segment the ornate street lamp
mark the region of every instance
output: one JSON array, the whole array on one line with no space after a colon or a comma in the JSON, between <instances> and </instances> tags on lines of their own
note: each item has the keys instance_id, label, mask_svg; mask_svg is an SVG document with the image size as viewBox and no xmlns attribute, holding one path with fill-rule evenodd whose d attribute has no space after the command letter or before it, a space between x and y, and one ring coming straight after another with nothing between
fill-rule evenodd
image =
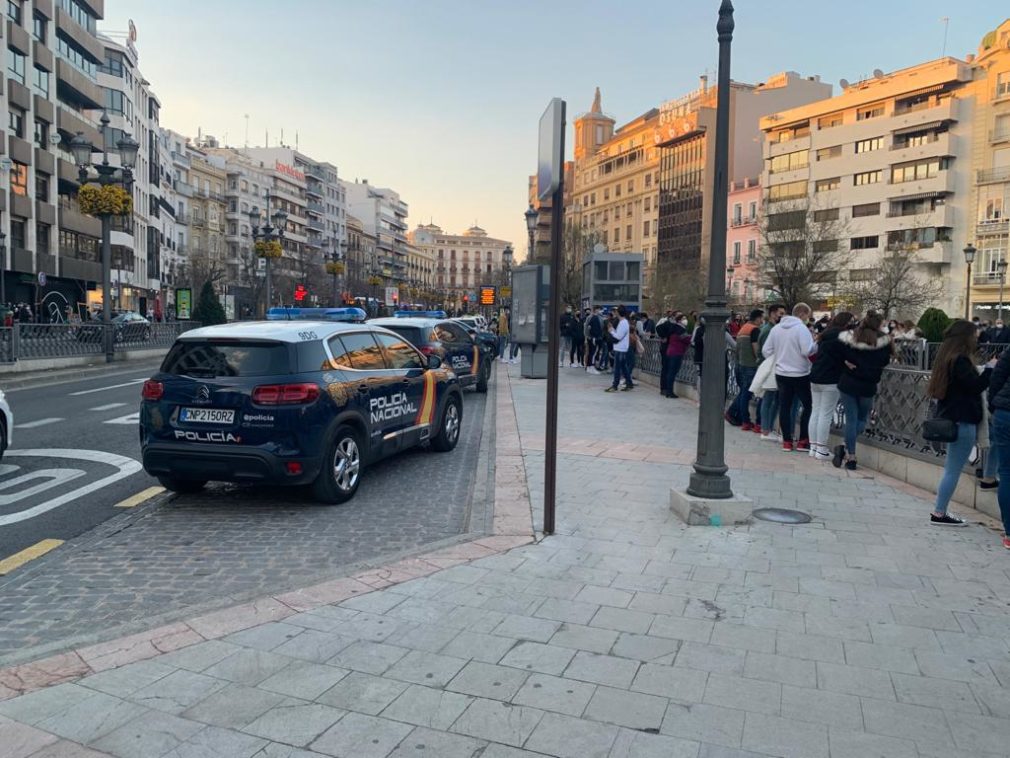
<instances>
[{"instance_id":1,"label":"ornate street lamp","mask_svg":"<svg viewBox=\"0 0 1010 758\"><path fill-rule=\"evenodd\" d=\"M513 249L510 244L503 250L502 257L503 270L505 275L504 278L508 285L509 289L508 305L510 306L511 302L512 273ZM502 306L506 305L506 299L502 297Z\"/></svg>"},{"instance_id":2,"label":"ornate street lamp","mask_svg":"<svg viewBox=\"0 0 1010 758\"><path fill-rule=\"evenodd\" d=\"M82 212L98 216L101 222L102 238L102 320L105 352L107 363L113 360L114 338L111 322L111 225L113 216L132 214L133 171L141 145L127 133L115 144L119 157L120 168L109 164L108 126L111 121L103 111L101 122L103 137L103 156L101 164L92 163L93 146L80 131L70 142L70 151L78 168L79 182L81 186L78 197ZM98 185L97 196L91 199L92 192L84 196L89 200L83 204L81 194L90 183ZM93 168L95 176L90 176Z\"/></svg>"},{"instance_id":3,"label":"ornate street lamp","mask_svg":"<svg viewBox=\"0 0 1010 758\"><path fill-rule=\"evenodd\" d=\"M260 208L254 206L248 213L251 223L254 246L258 256L265 259L265 278L266 300L264 317L272 304L272 272L271 267L272 259L282 257L282 247L288 214L280 207L271 216L270 209L271 194L268 189L264 196L266 205L265 214L261 214ZM262 220L266 221L265 225L259 226Z\"/></svg>"},{"instance_id":4,"label":"ornate street lamp","mask_svg":"<svg viewBox=\"0 0 1010 758\"><path fill-rule=\"evenodd\" d=\"M976 254L976 247L971 243L969 243L963 250L965 261L967 265L966 291L965 310L965 316L966 320L970 320L970 299L971 277L971 270Z\"/></svg>"},{"instance_id":5,"label":"ornate street lamp","mask_svg":"<svg viewBox=\"0 0 1010 758\"><path fill-rule=\"evenodd\" d=\"M528 263L533 263L534 239L534 233L537 225L538 217L538 213L531 203L524 214L527 226L528 234Z\"/></svg>"},{"instance_id":6,"label":"ornate street lamp","mask_svg":"<svg viewBox=\"0 0 1010 758\"><path fill-rule=\"evenodd\" d=\"M344 260L347 243L343 241L337 241L335 238L327 241L326 246L331 247L330 259L326 264L326 269L332 276L332 299L333 307L338 307L340 304L338 296L338 283L340 276L345 270L345 264Z\"/></svg>"},{"instance_id":7,"label":"ornate street lamp","mask_svg":"<svg viewBox=\"0 0 1010 758\"><path fill-rule=\"evenodd\" d=\"M1005 258L1001 258L997 264L997 272L999 276L1000 289L999 292L999 302L998 319L1002 321L1002 311L1004 299L1004 288L1008 264Z\"/></svg>"}]
</instances>

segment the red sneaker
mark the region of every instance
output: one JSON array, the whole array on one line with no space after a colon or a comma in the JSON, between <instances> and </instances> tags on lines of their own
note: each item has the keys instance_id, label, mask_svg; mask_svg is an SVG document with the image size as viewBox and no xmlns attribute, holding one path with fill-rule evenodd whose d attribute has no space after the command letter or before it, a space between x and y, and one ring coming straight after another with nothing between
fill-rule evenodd
<instances>
[{"instance_id":1,"label":"red sneaker","mask_svg":"<svg viewBox=\"0 0 1010 758\"><path fill-rule=\"evenodd\" d=\"M1003 547L1007 549L1010 549L1010 536L1004 536L1002 542Z\"/></svg>"},{"instance_id":2,"label":"red sneaker","mask_svg":"<svg viewBox=\"0 0 1010 758\"><path fill-rule=\"evenodd\" d=\"M795 449L798 451L810 451L810 445L809 440L801 439L796 444Z\"/></svg>"},{"instance_id":3,"label":"red sneaker","mask_svg":"<svg viewBox=\"0 0 1010 758\"><path fill-rule=\"evenodd\" d=\"M761 428L760 425L754 425L751 430L753 432L759 435L763 433Z\"/></svg>"},{"instance_id":4,"label":"red sneaker","mask_svg":"<svg viewBox=\"0 0 1010 758\"><path fill-rule=\"evenodd\" d=\"M750 422L746 422L741 425L741 430L746 432L747 431L751 431L753 430L753 426Z\"/></svg>"},{"instance_id":5,"label":"red sneaker","mask_svg":"<svg viewBox=\"0 0 1010 758\"><path fill-rule=\"evenodd\" d=\"M782 450L786 452L793 452L794 448L793 442L789 441L782 441Z\"/></svg>"}]
</instances>

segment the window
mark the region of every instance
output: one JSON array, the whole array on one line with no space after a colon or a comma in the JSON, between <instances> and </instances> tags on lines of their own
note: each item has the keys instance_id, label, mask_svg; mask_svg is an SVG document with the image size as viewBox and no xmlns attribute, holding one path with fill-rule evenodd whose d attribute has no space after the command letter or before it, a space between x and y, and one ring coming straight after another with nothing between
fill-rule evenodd
<instances>
[{"instance_id":1,"label":"window","mask_svg":"<svg viewBox=\"0 0 1010 758\"><path fill-rule=\"evenodd\" d=\"M880 203L869 203L867 204L854 205L852 208L852 217L854 218L880 215Z\"/></svg>"},{"instance_id":2,"label":"window","mask_svg":"<svg viewBox=\"0 0 1010 758\"><path fill-rule=\"evenodd\" d=\"M36 92L46 98L49 96L50 82L50 73L36 66L33 69L33 87Z\"/></svg>"},{"instance_id":3,"label":"window","mask_svg":"<svg viewBox=\"0 0 1010 758\"><path fill-rule=\"evenodd\" d=\"M748 217L750 221L755 221L757 216L757 201L750 201L749 208Z\"/></svg>"},{"instance_id":4,"label":"window","mask_svg":"<svg viewBox=\"0 0 1010 758\"><path fill-rule=\"evenodd\" d=\"M610 198L610 192L609 188L604 188L603 193L603 200L607 202Z\"/></svg>"},{"instance_id":5,"label":"window","mask_svg":"<svg viewBox=\"0 0 1010 758\"><path fill-rule=\"evenodd\" d=\"M615 198L617 197L621 197L622 193L622 188L621 184L618 183L615 187Z\"/></svg>"},{"instance_id":6,"label":"window","mask_svg":"<svg viewBox=\"0 0 1010 758\"><path fill-rule=\"evenodd\" d=\"M24 126L25 112L16 107L11 107L9 111L9 131L15 136L24 140Z\"/></svg>"},{"instance_id":7,"label":"window","mask_svg":"<svg viewBox=\"0 0 1010 758\"><path fill-rule=\"evenodd\" d=\"M650 221L646 219L643 223L643 236L647 237L650 236Z\"/></svg>"},{"instance_id":8,"label":"window","mask_svg":"<svg viewBox=\"0 0 1010 758\"><path fill-rule=\"evenodd\" d=\"M838 247L838 240L821 240L819 241L814 241L812 245L812 251L815 253L827 253L837 251Z\"/></svg>"},{"instance_id":9,"label":"window","mask_svg":"<svg viewBox=\"0 0 1010 758\"><path fill-rule=\"evenodd\" d=\"M882 170L876 170L874 171L862 172L854 175L854 185L859 186L878 183L882 180Z\"/></svg>"},{"instance_id":10,"label":"window","mask_svg":"<svg viewBox=\"0 0 1010 758\"><path fill-rule=\"evenodd\" d=\"M123 78L126 67L121 53L106 49L104 63L98 66L98 71L113 76Z\"/></svg>"},{"instance_id":11,"label":"window","mask_svg":"<svg viewBox=\"0 0 1010 758\"><path fill-rule=\"evenodd\" d=\"M896 136L894 145L895 149L927 145L938 141L941 133L945 133L947 128L933 128L920 131L912 132Z\"/></svg>"},{"instance_id":12,"label":"window","mask_svg":"<svg viewBox=\"0 0 1010 758\"><path fill-rule=\"evenodd\" d=\"M741 262L742 242L736 240L733 244L733 265L739 265Z\"/></svg>"},{"instance_id":13,"label":"window","mask_svg":"<svg viewBox=\"0 0 1010 758\"><path fill-rule=\"evenodd\" d=\"M863 153L882 149L884 145L884 137L876 137L870 139L860 140L855 143L855 153Z\"/></svg>"},{"instance_id":14,"label":"window","mask_svg":"<svg viewBox=\"0 0 1010 758\"><path fill-rule=\"evenodd\" d=\"M43 202L49 202L49 177L36 171L35 182L35 198Z\"/></svg>"},{"instance_id":15,"label":"window","mask_svg":"<svg viewBox=\"0 0 1010 758\"><path fill-rule=\"evenodd\" d=\"M842 155L842 146L838 145L816 150L816 160L819 161L831 159L839 157Z\"/></svg>"},{"instance_id":16,"label":"window","mask_svg":"<svg viewBox=\"0 0 1010 758\"><path fill-rule=\"evenodd\" d=\"M8 47L8 72L11 77L23 85L25 84L25 56L14 50Z\"/></svg>"},{"instance_id":17,"label":"window","mask_svg":"<svg viewBox=\"0 0 1010 758\"><path fill-rule=\"evenodd\" d=\"M94 78L96 70L96 66L93 62L76 44L71 42L62 35L56 35L57 45L57 50L60 56L70 64L90 77Z\"/></svg>"},{"instance_id":18,"label":"window","mask_svg":"<svg viewBox=\"0 0 1010 758\"><path fill-rule=\"evenodd\" d=\"M423 369L425 365L416 349L401 339L385 334L377 334L376 336L384 349L389 364L392 369L402 370L409 369Z\"/></svg>"},{"instance_id":19,"label":"window","mask_svg":"<svg viewBox=\"0 0 1010 758\"><path fill-rule=\"evenodd\" d=\"M865 236L852 238L850 241L850 250L857 250L874 249L879 247L879 235L872 235L870 236Z\"/></svg>"},{"instance_id":20,"label":"window","mask_svg":"<svg viewBox=\"0 0 1010 758\"><path fill-rule=\"evenodd\" d=\"M937 176L940 171L948 168L948 159L933 158L928 160L899 165L892 168L891 183L900 183L925 179Z\"/></svg>"},{"instance_id":21,"label":"window","mask_svg":"<svg viewBox=\"0 0 1010 758\"><path fill-rule=\"evenodd\" d=\"M48 149L49 126L46 122L36 119L34 123L34 141L36 145L44 149Z\"/></svg>"},{"instance_id":22,"label":"window","mask_svg":"<svg viewBox=\"0 0 1010 758\"><path fill-rule=\"evenodd\" d=\"M651 187L652 183L652 177L651 173L645 176L644 180L644 184L646 188L647 188Z\"/></svg>"},{"instance_id":23,"label":"window","mask_svg":"<svg viewBox=\"0 0 1010 758\"><path fill-rule=\"evenodd\" d=\"M7 0L7 16L16 24L21 25L22 21L22 0Z\"/></svg>"},{"instance_id":24,"label":"window","mask_svg":"<svg viewBox=\"0 0 1010 758\"><path fill-rule=\"evenodd\" d=\"M884 105L881 104L857 110L857 121L861 121L883 116L885 111Z\"/></svg>"},{"instance_id":25,"label":"window","mask_svg":"<svg viewBox=\"0 0 1010 758\"><path fill-rule=\"evenodd\" d=\"M833 114L822 117L818 120L818 129L826 129L842 125L843 121L843 115L839 113L840 114Z\"/></svg>"},{"instance_id":26,"label":"window","mask_svg":"<svg viewBox=\"0 0 1010 758\"><path fill-rule=\"evenodd\" d=\"M58 0L58 5L64 9L75 21L86 29L92 34L96 34L96 18L77 0Z\"/></svg>"},{"instance_id":27,"label":"window","mask_svg":"<svg viewBox=\"0 0 1010 758\"><path fill-rule=\"evenodd\" d=\"M630 243L632 240L632 226L627 224L625 231L626 232L625 237L626 241Z\"/></svg>"},{"instance_id":28,"label":"window","mask_svg":"<svg viewBox=\"0 0 1010 758\"><path fill-rule=\"evenodd\" d=\"M621 216L621 207L617 205L614 209L614 219L616 220L620 218Z\"/></svg>"},{"instance_id":29,"label":"window","mask_svg":"<svg viewBox=\"0 0 1010 758\"><path fill-rule=\"evenodd\" d=\"M887 243L889 247L899 249L915 249L932 247L936 241L950 241L950 229L928 227L914 229L898 230L888 232Z\"/></svg>"},{"instance_id":30,"label":"window","mask_svg":"<svg viewBox=\"0 0 1010 758\"><path fill-rule=\"evenodd\" d=\"M17 250L21 250L26 249L27 245L26 226L26 221L22 219L12 218L10 226L11 228L11 239L12 249Z\"/></svg>"},{"instance_id":31,"label":"window","mask_svg":"<svg viewBox=\"0 0 1010 758\"><path fill-rule=\"evenodd\" d=\"M824 192L838 189L840 186L840 177L836 177L819 180L815 183L815 192Z\"/></svg>"},{"instance_id":32,"label":"window","mask_svg":"<svg viewBox=\"0 0 1010 758\"><path fill-rule=\"evenodd\" d=\"M807 197L807 181L798 181L796 182L790 182L770 187L768 193L768 202L774 202Z\"/></svg>"},{"instance_id":33,"label":"window","mask_svg":"<svg viewBox=\"0 0 1010 758\"><path fill-rule=\"evenodd\" d=\"M733 207L732 220L734 225L739 225L742 221L742 204L736 203Z\"/></svg>"},{"instance_id":34,"label":"window","mask_svg":"<svg viewBox=\"0 0 1010 758\"><path fill-rule=\"evenodd\" d=\"M651 211L651 197L646 197L644 201L644 211L648 212Z\"/></svg>"},{"instance_id":35,"label":"window","mask_svg":"<svg viewBox=\"0 0 1010 758\"><path fill-rule=\"evenodd\" d=\"M1005 219L1003 189L1002 185L990 185L978 188L980 192L979 205L979 223L993 223L1001 221Z\"/></svg>"},{"instance_id":36,"label":"window","mask_svg":"<svg viewBox=\"0 0 1010 758\"><path fill-rule=\"evenodd\" d=\"M821 223L839 220L839 208L830 208L828 209L813 211L813 221L817 223Z\"/></svg>"},{"instance_id":37,"label":"window","mask_svg":"<svg viewBox=\"0 0 1010 758\"><path fill-rule=\"evenodd\" d=\"M803 229L806 224L807 211L801 210L770 214L766 218L767 231L772 232L794 229Z\"/></svg>"},{"instance_id":38,"label":"window","mask_svg":"<svg viewBox=\"0 0 1010 758\"><path fill-rule=\"evenodd\" d=\"M288 348L283 344L252 344L247 342L223 343L210 343L202 341L177 342L164 361L163 372L174 375L186 375L200 378L258 376L272 376L289 373Z\"/></svg>"},{"instance_id":39,"label":"window","mask_svg":"<svg viewBox=\"0 0 1010 758\"><path fill-rule=\"evenodd\" d=\"M628 193L632 193L634 190L634 180L629 180L627 185L627 189Z\"/></svg>"},{"instance_id":40,"label":"window","mask_svg":"<svg viewBox=\"0 0 1010 758\"><path fill-rule=\"evenodd\" d=\"M996 97L1004 97L1010 95L1010 72L1005 72L997 74L996 85Z\"/></svg>"},{"instance_id":41,"label":"window","mask_svg":"<svg viewBox=\"0 0 1010 758\"><path fill-rule=\"evenodd\" d=\"M36 247L38 253L50 253L51 231L51 226L37 221L36 226Z\"/></svg>"},{"instance_id":42,"label":"window","mask_svg":"<svg viewBox=\"0 0 1010 758\"><path fill-rule=\"evenodd\" d=\"M12 162L10 173L11 191L15 194L28 197L28 166L17 162Z\"/></svg>"},{"instance_id":43,"label":"window","mask_svg":"<svg viewBox=\"0 0 1010 758\"><path fill-rule=\"evenodd\" d=\"M46 40L47 22L46 18L37 12L33 13L33 36L45 45Z\"/></svg>"},{"instance_id":44,"label":"window","mask_svg":"<svg viewBox=\"0 0 1010 758\"><path fill-rule=\"evenodd\" d=\"M747 263L754 263L756 260L756 245L757 241L753 239L748 240L747 253Z\"/></svg>"},{"instance_id":45,"label":"window","mask_svg":"<svg viewBox=\"0 0 1010 758\"><path fill-rule=\"evenodd\" d=\"M620 241L620 228L618 227L614 229L614 244L618 244Z\"/></svg>"},{"instance_id":46,"label":"window","mask_svg":"<svg viewBox=\"0 0 1010 758\"><path fill-rule=\"evenodd\" d=\"M770 173L776 173L804 168L809 165L809 150L802 150L775 156L769 160L769 169Z\"/></svg>"}]
</instances>

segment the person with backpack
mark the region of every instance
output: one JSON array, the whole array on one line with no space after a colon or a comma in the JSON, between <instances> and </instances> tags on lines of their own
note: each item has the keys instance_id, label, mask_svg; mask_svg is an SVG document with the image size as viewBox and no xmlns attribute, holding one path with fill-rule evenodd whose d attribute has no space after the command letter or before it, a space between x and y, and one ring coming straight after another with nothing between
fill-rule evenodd
<instances>
[{"instance_id":1,"label":"person with backpack","mask_svg":"<svg viewBox=\"0 0 1010 758\"><path fill-rule=\"evenodd\" d=\"M842 312L835 315L815 339L819 347L810 372L812 399L812 409L810 425L810 456L821 461L831 460L832 455L828 445L831 422L839 400L838 384L843 372L847 346L838 338L851 327L854 316L851 312Z\"/></svg>"},{"instance_id":2,"label":"person with backpack","mask_svg":"<svg viewBox=\"0 0 1010 758\"><path fill-rule=\"evenodd\" d=\"M883 331L883 316L871 310L852 331L842 332L837 339L844 345L843 366L838 382L838 389L845 415L844 437L846 444L836 446L832 462L836 468L841 468L844 462L846 470L856 470L856 439L865 430L883 372L894 357L894 345L892 337Z\"/></svg>"},{"instance_id":3,"label":"person with backpack","mask_svg":"<svg viewBox=\"0 0 1010 758\"><path fill-rule=\"evenodd\" d=\"M983 420L982 394L988 389L996 360L992 359L979 370L976 365L978 342L976 329L970 321L958 319L948 327L937 353L927 389L927 396L938 401L936 417L954 422L956 426L956 438L947 444L946 457L943 474L938 485L935 506L930 518L930 524L940 526L966 526L965 520L948 514L948 506L977 438L978 426Z\"/></svg>"}]
</instances>

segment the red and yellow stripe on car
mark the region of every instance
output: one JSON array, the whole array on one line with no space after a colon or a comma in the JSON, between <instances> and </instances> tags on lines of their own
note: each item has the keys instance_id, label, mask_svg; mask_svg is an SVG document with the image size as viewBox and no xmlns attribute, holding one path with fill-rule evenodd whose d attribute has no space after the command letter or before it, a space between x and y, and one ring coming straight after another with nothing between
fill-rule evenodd
<instances>
[{"instance_id":1,"label":"red and yellow stripe on car","mask_svg":"<svg viewBox=\"0 0 1010 758\"><path fill-rule=\"evenodd\" d=\"M423 394L419 412L415 424L418 425L431 425L435 408L436 384L436 379L433 371L425 371L424 378Z\"/></svg>"},{"instance_id":2,"label":"red and yellow stripe on car","mask_svg":"<svg viewBox=\"0 0 1010 758\"><path fill-rule=\"evenodd\" d=\"M474 376L479 376L479 371L480 367L479 358L480 353L479 346L475 345L473 349L473 360L472 365L473 367L472 372Z\"/></svg>"}]
</instances>

